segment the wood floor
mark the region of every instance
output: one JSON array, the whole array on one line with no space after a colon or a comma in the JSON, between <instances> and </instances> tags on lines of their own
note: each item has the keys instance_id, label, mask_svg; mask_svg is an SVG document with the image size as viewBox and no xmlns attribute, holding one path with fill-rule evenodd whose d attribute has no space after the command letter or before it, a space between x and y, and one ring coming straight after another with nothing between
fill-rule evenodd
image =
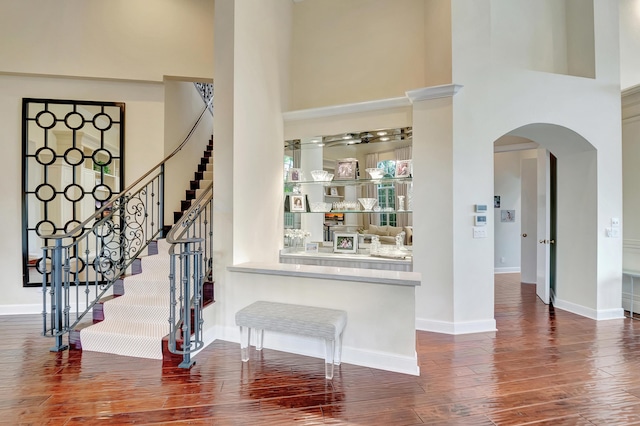
<instances>
[{"instance_id":1,"label":"wood floor","mask_svg":"<svg viewBox=\"0 0 640 426\"><path fill-rule=\"evenodd\" d=\"M537 300L534 285L521 285L517 274L496 275L496 316L498 332L456 336L418 332L418 350L421 377L392 373L346 364L337 369L333 382L325 380L322 360L265 349L247 365L241 364L238 344L217 341L196 357L197 363L192 369L162 368L162 362L77 351L50 353L51 340L40 336L40 316L0 316L0 425L142 424L239 425L509 425L535 424L558 425L621 425L640 424L640 322L627 319L598 322L548 307Z\"/></svg>"}]
</instances>

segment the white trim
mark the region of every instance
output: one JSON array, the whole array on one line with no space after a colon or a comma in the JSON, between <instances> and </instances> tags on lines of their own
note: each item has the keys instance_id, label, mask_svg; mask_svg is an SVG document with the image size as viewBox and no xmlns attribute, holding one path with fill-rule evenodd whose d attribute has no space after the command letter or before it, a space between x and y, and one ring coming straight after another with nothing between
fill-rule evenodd
<instances>
[{"instance_id":1,"label":"white trim","mask_svg":"<svg viewBox=\"0 0 640 426\"><path fill-rule=\"evenodd\" d=\"M499 274L516 273L520 273L522 268L518 267L499 267L501 268L496 267L495 269L494 267L494 274Z\"/></svg>"},{"instance_id":2,"label":"white trim","mask_svg":"<svg viewBox=\"0 0 640 426\"><path fill-rule=\"evenodd\" d=\"M636 250L640 250L640 240L636 239L623 239L623 248L628 249Z\"/></svg>"},{"instance_id":3,"label":"white trim","mask_svg":"<svg viewBox=\"0 0 640 426\"><path fill-rule=\"evenodd\" d=\"M450 84L446 85L434 86L407 91L403 97L391 98L330 106L283 112L283 121L288 122L344 115L390 109L410 107L414 102L454 96L463 86L455 84Z\"/></svg>"},{"instance_id":4,"label":"white trim","mask_svg":"<svg viewBox=\"0 0 640 426\"><path fill-rule=\"evenodd\" d=\"M0 305L0 315L23 315L42 314L43 306L40 302L40 304L16 305Z\"/></svg>"},{"instance_id":5,"label":"white trim","mask_svg":"<svg viewBox=\"0 0 640 426\"><path fill-rule=\"evenodd\" d=\"M411 90L405 92L407 97L410 99L411 103L421 101L455 96L454 95L464 86L456 84L450 84L446 85L434 86Z\"/></svg>"},{"instance_id":6,"label":"white trim","mask_svg":"<svg viewBox=\"0 0 640 426\"><path fill-rule=\"evenodd\" d=\"M558 299L556 299L554 303L554 307L563 310L592 319L597 320L619 319L624 318L624 311L622 307L618 308L602 310L597 310Z\"/></svg>"},{"instance_id":7,"label":"white trim","mask_svg":"<svg viewBox=\"0 0 640 426\"><path fill-rule=\"evenodd\" d=\"M625 124L634 123L632 122L640 121L640 113L632 115L631 115L622 119L622 123Z\"/></svg>"},{"instance_id":8,"label":"white trim","mask_svg":"<svg viewBox=\"0 0 640 426\"><path fill-rule=\"evenodd\" d=\"M540 145L535 142L531 142L527 143L523 143L506 145L502 145L494 146L494 153L505 152L519 151L533 149L537 149Z\"/></svg>"},{"instance_id":9,"label":"white trim","mask_svg":"<svg viewBox=\"0 0 640 426\"><path fill-rule=\"evenodd\" d=\"M381 110L406 107L411 106L411 102L405 97L392 98L354 103L331 106L284 112L283 115L283 120L287 122L328 117L367 112Z\"/></svg>"},{"instance_id":10,"label":"white trim","mask_svg":"<svg viewBox=\"0 0 640 426\"><path fill-rule=\"evenodd\" d=\"M497 331L495 319L479 321L459 322L450 322L440 321L418 318L416 318L416 330L433 332L456 335L461 334L466 334L486 332L493 332Z\"/></svg>"},{"instance_id":11,"label":"white trim","mask_svg":"<svg viewBox=\"0 0 640 426\"><path fill-rule=\"evenodd\" d=\"M638 85L632 86L625 89L621 91L621 96L624 97L630 96L637 93L640 93L640 84Z\"/></svg>"},{"instance_id":12,"label":"white trim","mask_svg":"<svg viewBox=\"0 0 640 426\"><path fill-rule=\"evenodd\" d=\"M343 345L341 362L393 372L419 376L420 372L417 356L403 356L391 353L360 349ZM315 339L302 336L265 331L264 342L264 348L318 358L324 360L325 356L325 345L323 339ZM240 336L238 327L220 327L209 335L218 335L222 341L223 340L239 344ZM255 348L251 348L251 360L254 360ZM240 363L240 350L238 346L238 360Z\"/></svg>"}]
</instances>

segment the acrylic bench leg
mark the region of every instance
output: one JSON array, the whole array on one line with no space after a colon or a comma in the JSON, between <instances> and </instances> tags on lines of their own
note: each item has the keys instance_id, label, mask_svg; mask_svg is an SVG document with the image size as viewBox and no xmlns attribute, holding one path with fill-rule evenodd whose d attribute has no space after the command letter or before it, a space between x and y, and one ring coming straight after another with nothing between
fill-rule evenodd
<instances>
[{"instance_id":1,"label":"acrylic bench leg","mask_svg":"<svg viewBox=\"0 0 640 426\"><path fill-rule=\"evenodd\" d=\"M263 347L263 343L264 331L263 329L254 329L254 333L256 334L256 349L257 351L261 351Z\"/></svg>"},{"instance_id":2,"label":"acrylic bench leg","mask_svg":"<svg viewBox=\"0 0 640 426\"><path fill-rule=\"evenodd\" d=\"M326 379L332 379L334 371L334 362L335 344L335 340L325 339L325 375Z\"/></svg>"},{"instance_id":3,"label":"acrylic bench leg","mask_svg":"<svg viewBox=\"0 0 640 426\"><path fill-rule=\"evenodd\" d=\"M250 340L250 336L251 332L250 327L240 326L240 331L241 359L244 363L245 362L249 361Z\"/></svg>"},{"instance_id":4,"label":"acrylic bench leg","mask_svg":"<svg viewBox=\"0 0 640 426\"><path fill-rule=\"evenodd\" d=\"M340 365L341 363L342 349L342 344L343 334L341 333L338 337L338 339L336 343L336 354L334 362L335 365Z\"/></svg>"}]
</instances>

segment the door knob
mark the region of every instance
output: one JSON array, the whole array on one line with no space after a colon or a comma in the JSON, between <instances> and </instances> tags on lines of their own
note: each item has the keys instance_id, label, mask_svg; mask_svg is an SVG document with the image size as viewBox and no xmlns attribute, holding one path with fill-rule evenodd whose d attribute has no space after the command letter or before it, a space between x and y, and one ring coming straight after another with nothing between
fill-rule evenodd
<instances>
[{"instance_id":1,"label":"door knob","mask_svg":"<svg viewBox=\"0 0 640 426\"><path fill-rule=\"evenodd\" d=\"M548 242L551 244L555 244L555 239L554 241L553 239Z\"/></svg>"},{"instance_id":2,"label":"door knob","mask_svg":"<svg viewBox=\"0 0 640 426\"><path fill-rule=\"evenodd\" d=\"M524 233L523 232L522 237L526 237L525 238L528 236L526 235L528 234Z\"/></svg>"}]
</instances>

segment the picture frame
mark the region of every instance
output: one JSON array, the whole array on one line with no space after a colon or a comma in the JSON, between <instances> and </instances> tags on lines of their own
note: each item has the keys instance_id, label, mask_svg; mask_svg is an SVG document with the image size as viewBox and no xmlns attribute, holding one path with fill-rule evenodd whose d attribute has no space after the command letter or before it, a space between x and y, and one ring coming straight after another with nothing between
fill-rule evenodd
<instances>
[{"instance_id":1,"label":"picture frame","mask_svg":"<svg viewBox=\"0 0 640 426\"><path fill-rule=\"evenodd\" d=\"M348 253L353 254L357 253L358 241L358 233L344 233L334 232L334 247L333 249L334 253Z\"/></svg>"},{"instance_id":2,"label":"picture frame","mask_svg":"<svg viewBox=\"0 0 640 426\"><path fill-rule=\"evenodd\" d=\"M515 217L516 213L515 210L501 210L501 222L515 222Z\"/></svg>"},{"instance_id":3,"label":"picture frame","mask_svg":"<svg viewBox=\"0 0 640 426\"><path fill-rule=\"evenodd\" d=\"M395 175L396 178L400 178L411 177L412 175L412 160L397 160L396 162Z\"/></svg>"},{"instance_id":4,"label":"picture frame","mask_svg":"<svg viewBox=\"0 0 640 426\"><path fill-rule=\"evenodd\" d=\"M494 195L494 208L500 208L501 206L501 196L499 195Z\"/></svg>"},{"instance_id":5,"label":"picture frame","mask_svg":"<svg viewBox=\"0 0 640 426\"><path fill-rule=\"evenodd\" d=\"M317 242L307 242L305 245L305 252L308 253L318 253L319 249L319 243Z\"/></svg>"},{"instance_id":6,"label":"picture frame","mask_svg":"<svg viewBox=\"0 0 640 426\"><path fill-rule=\"evenodd\" d=\"M289 206L290 212L307 212L306 200L306 196L301 194L293 195L289 195Z\"/></svg>"},{"instance_id":7,"label":"picture frame","mask_svg":"<svg viewBox=\"0 0 640 426\"><path fill-rule=\"evenodd\" d=\"M330 190L330 194L328 195L333 196L339 196L338 191L339 190L335 187L331 187Z\"/></svg>"},{"instance_id":8,"label":"picture frame","mask_svg":"<svg viewBox=\"0 0 640 426\"><path fill-rule=\"evenodd\" d=\"M290 168L288 174L288 179L287 177L288 182L299 182L303 180L302 177L302 170L299 168Z\"/></svg>"},{"instance_id":9,"label":"picture frame","mask_svg":"<svg viewBox=\"0 0 640 426\"><path fill-rule=\"evenodd\" d=\"M353 180L357 179L358 175L358 160L354 158L336 159L334 176L334 180Z\"/></svg>"}]
</instances>

